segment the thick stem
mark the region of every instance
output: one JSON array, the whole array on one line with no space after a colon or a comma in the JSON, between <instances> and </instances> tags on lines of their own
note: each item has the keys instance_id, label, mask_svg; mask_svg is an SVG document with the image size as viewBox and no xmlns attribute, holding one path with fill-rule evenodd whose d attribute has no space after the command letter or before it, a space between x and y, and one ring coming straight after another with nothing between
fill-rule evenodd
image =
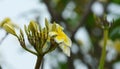
<instances>
[{"instance_id":1,"label":"thick stem","mask_svg":"<svg viewBox=\"0 0 120 69\"><path fill-rule=\"evenodd\" d=\"M100 60L99 69L104 69L104 65L106 56L106 48L108 36L108 29L104 29L104 45L102 51L102 55Z\"/></svg>"},{"instance_id":2,"label":"thick stem","mask_svg":"<svg viewBox=\"0 0 120 69\"><path fill-rule=\"evenodd\" d=\"M42 63L43 56L38 56L37 59L36 66L35 64L35 69L40 69L40 67Z\"/></svg>"}]
</instances>

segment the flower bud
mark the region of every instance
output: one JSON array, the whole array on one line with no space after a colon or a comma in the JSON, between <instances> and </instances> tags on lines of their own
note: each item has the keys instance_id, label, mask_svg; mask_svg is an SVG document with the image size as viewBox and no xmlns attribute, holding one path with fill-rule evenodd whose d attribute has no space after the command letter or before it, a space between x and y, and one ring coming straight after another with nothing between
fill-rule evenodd
<instances>
[{"instance_id":1,"label":"flower bud","mask_svg":"<svg viewBox=\"0 0 120 69\"><path fill-rule=\"evenodd\" d=\"M33 33L38 30L38 26L37 23L36 23L33 21L31 21L28 27Z\"/></svg>"},{"instance_id":2,"label":"flower bud","mask_svg":"<svg viewBox=\"0 0 120 69\"><path fill-rule=\"evenodd\" d=\"M7 32L16 36L15 30L12 26L8 24L4 24L3 27Z\"/></svg>"},{"instance_id":3,"label":"flower bud","mask_svg":"<svg viewBox=\"0 0 120 69\"><path fill-rule=\"evenodd\" d=\"M47 29L48 31L49 29L49 23L47 19L45 19L45 25Z\"/></svg>"},{"instance_id":4,"label":"flower bud","mask_svg":"<svg viewBox=\"0 0 120 69\"><path fill-rule=\"evenodd\" d=\"M11 21L10 18L6 18L0 23L0 27L3 27L3 25L10 22Z\"/></svg>"}]
</instances>

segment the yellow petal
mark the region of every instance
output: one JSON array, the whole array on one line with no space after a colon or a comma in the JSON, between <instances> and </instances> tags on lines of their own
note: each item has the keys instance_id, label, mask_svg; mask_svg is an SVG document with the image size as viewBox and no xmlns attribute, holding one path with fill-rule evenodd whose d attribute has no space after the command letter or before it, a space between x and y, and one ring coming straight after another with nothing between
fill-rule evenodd
<instances>
[{"instance_id":1,"label":"yellow petal","mask_svg":"<svg viewBox=\"0 0 120 69\"><path fill-rule=\"evenodd\" d=\"M61 29L58 33L59 36L64 39L64 43L67 44L65 45L71 47L72 43L72 42L68 36L67 36Z\"/></svg>"},{"instance_id":2,"label":"yellow petal","mask_svg":"<svg viewBox=\"0 0 120 69\"><path fill-rule=\"evenodd\" d=\"M64 53L68 56L70 56L70 48L69 47L64 45L65 44L60 44L60 47Z\"/></svg>"},{"instance_id":3,"label":"yellow petal","mask_svg":"<svg viewBox=\"0 0 120 69\"><path fill-rule=\"evenodd\" d=\"M57 36L56 35L55 40L58 44L64 42L64 39L59 36Z\"/></svg>"}]
</instances>

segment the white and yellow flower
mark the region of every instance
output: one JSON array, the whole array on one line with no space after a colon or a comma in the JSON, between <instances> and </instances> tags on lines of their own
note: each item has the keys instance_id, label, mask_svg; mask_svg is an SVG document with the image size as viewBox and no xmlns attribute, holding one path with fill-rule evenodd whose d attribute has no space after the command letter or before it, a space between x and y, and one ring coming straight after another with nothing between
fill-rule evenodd
<instances>
[{"instance_id":1,"label":"white and yellow flower","mask_svg":"<svg viewBox=\"0 0 120 69\"><path fill-rule=\"evenodd\" d=\"M63 27L62 27L59 25L55 23L53 24L52 25L52 29L49 33L50 38L51 37L54 37L55 42L59 44L60 47L67 56L70 56L70 48L72 44L71 40L70 39L63 31Z\"/></svg>"}]
</instances>

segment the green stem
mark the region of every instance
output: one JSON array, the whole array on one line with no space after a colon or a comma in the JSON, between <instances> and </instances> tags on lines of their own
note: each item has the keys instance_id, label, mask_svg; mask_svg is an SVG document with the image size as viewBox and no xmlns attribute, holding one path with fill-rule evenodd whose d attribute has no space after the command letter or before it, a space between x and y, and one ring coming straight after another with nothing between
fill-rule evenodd
<instances>
[{"instance_id":1,"label":"green stem","mask_svg":"<svg viewBox=\"0 0 120 69\"><path fill-rule=\"evenodd\" d=\"M104 45L102 51L101 59L100 60L99 69L104 69L105 60L106 56L106 48L108 36L108 29L104 29Z\"/></svg>"},{"instance_id":2,"label":"green stem","mask_svg":"<svg viewBox=\"0 0 120 69\"><path fill-rule=\"evenodd\" d=\"M40 69L41 64L42 62L43 56L37 56L37 63L36 61L35 69Z\"/></svg>"}]
</instances>

